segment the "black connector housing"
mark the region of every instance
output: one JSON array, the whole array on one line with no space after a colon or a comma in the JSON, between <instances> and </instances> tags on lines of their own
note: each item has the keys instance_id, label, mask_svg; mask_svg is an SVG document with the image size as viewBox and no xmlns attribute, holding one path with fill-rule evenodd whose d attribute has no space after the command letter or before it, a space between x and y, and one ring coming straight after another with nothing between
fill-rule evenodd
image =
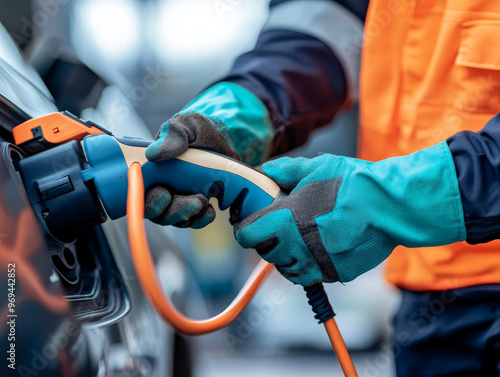
<instances>
[{"instance_id":1,"label":"black connector housing","mask_svg":"<svg viewBox=\"0 0 500 377\"><path fill-rule=\"evenodd\" d=\"M78 228L103 223L107 217L92 182L85 182L82 177L81 171L89 168L80 143L76 141L72 141L19 161L19 171L31 203L36 213L46 224L51 233L56 237L67 242L75 236Z\"/></svg>"}]
</instances>

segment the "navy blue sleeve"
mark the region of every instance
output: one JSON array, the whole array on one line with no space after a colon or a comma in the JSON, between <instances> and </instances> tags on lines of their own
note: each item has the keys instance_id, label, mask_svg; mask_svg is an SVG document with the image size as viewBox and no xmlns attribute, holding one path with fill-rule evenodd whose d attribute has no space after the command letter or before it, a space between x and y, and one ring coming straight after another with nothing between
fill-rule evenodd
<instances>
[{"instance_id":1,"label":"navy blue sleeve","mask_svg":"<svg viewBox=\"0 0 500 377\"><path fill-rule=\"evenodd\" d=\"M483 129L476 133L469 131L463 131L456 134L447 140L455 164L463 207L467 236L466 241L470 244L484 243L500 238L500 112L489 121Z\"/></svg>"},{"instance_id":2,"label":"navy blue sleeve","mask_svg":"<svg viewBox=\"0 0 500 377\"><path fill-rule=\"evenodd\" d=\"M260 98L268 108L275 131L272 155L280 154L304 144L312 130L329 123L345 101L347 94L346 82L342 66L329 47L315 38L292 31L268 31L261 35L254 50L239 57L226 77L221 80L233 82L244 86Z\"/></svg>"},{"instance_id":3,"label":"navy blue sleeve","mask_svg":"<svg viewBox=\"0 0 500 377\"><path fill-rule=\"evenodd\" d=\"M275 138L271 155L280 154L304 144L312 130L330 123L334 116L347 100L347 82L341 63L330 47L315 37L291 30L268 30L261 34L254 49L238 58L229 73L219 81L229 81L242 85L258 96L268 108L275 131ZM335 1L362 19L365 17L368 0ZM271 8L287 0L271 1Z\"/></svg>"}]
</instances>

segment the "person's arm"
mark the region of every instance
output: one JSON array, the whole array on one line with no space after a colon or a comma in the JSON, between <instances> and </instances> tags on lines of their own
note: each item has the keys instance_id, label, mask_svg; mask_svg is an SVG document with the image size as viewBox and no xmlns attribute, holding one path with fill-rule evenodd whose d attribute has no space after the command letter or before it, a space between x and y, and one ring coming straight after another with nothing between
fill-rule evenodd
<instances>
[{"instance_id":1,"label":"person's arm","mask_svg":"<svg viewBox=\"0 0 500 377\"><path fill-rule=\"evenodd\" d=\"M349 281L379 264L399 245L410 247L437 246L465 240L472 245L500 238L500 114L496 114L479 132L463 131L436 145L409 155L372 162L326 154L312 159L278 159L262 165L264 172L279 183L290 195L274 201L271 205L236 224L234 234L243 247L256 249L263 258L276 265L279 271L292 282L307 286L319 282Z\"/></svg>"},{"instance_id":2,"label":"person's arm","mask_svg":"<svg viewBox=\"0 0 500 377\"><path fill-rule=\"evenodd\" d=\"M462 200L467 236L466 241L471 244L483 243L500 238L500 114L490 120L480 132L463 131L456 134L447 140L455 165Z\"/></svg>"},{"instance_id":3,"label":"person's arm","mask_svg":"<svg viewBox=\"0 0 500 377\"><path fill-rule=\"evenodd\" d=\"M261 256L276 267L286 278L295 283L307 286L320 282L348 282L379 264L388 257L396 246L419 247L443 245L465 240L466 232L459 187L452 156L448 144L444 141L436 145L409 155L372 162L347 157L324 154L311 159L286 157L263 164L263 172L276 181L289 195L277 199L269 206L251 215L235 225L235 236L243 247L256 249Z\"/></svg>"},{"instance_id":4,"label":"person's arm","mask_svg":"<svg viewBox=\"0 0 500 377\"><path fill-rule=\"evenodd\" d=\"M146 151L147 158L152 161L160 161L178 156L189 147L206 148L241 160L253 166L263 162L271 155L284 152L304 143L312 129L328 124L337 111L348 101L356 98L359 63L362 35L362 20L368 0L345 1L319 0L272 1L269 18L254 49L237 59L229 74L202 93L162 126L156 141ZM158 223L187 227L203 227L214 219L215 212L207 199L198 195L189 197L174 194L165 187L159 186L146 191L146 217Z\"/></svg>"},{"instance_id":5,"label":"person's arm","mask_svg":"<svg viewBox=\"0 0 500 377\"><path fill-rule=\"evenodd\" d=\"M343 105L357 100L359 75L359 68L364 19L368 5L368 0L344 1L275 0L271 2L269 19L264 26L254 49L238 58L229 73L220 81L229 81L243 86L259 97L268 109L275 132L275 137L270 155L280 154L299 146L305 142L312 130L328 124Z\"/></svg>"}]
</instances>

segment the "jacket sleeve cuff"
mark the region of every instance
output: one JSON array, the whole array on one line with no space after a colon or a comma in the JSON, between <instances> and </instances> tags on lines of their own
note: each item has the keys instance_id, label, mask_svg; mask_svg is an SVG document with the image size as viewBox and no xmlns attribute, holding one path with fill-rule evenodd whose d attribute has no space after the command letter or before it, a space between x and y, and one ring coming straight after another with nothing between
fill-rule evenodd
<instances>
[{"instance_id":1,"label":"jacket sleeve cuff","mask_svg":"<svg viewBox=\"0 0 500 377\"><path fill-rule=\"evenodd\" d=\"M454 135L447 140L454 162L462 201L467 237L466 241L470 244L484 243L500 238L500 114L496 114L480 132L463 131Z\"/></svg>"}]
</instances>

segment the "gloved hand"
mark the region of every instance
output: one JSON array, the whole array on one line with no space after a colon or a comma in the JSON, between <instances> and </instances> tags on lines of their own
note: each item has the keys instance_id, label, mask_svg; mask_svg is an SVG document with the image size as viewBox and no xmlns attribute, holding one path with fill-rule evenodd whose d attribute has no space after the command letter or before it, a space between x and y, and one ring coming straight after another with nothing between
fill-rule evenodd
<instances>
[{"instance_id":1,"label":"gloved hand","mask_svg":"<svg viewBox=\"0 0 500 377\"><path fill-rule=\"evenodd\" d=\"M269 115L266 107L255 95L243 87L234 83L222 82L211 87L194 100L162 126L157 136L157 140L146 149L146 157L151 161L161 161L179 156L190 147L208 149L240 160L251 165L260 164L267 158L274 133ZM181 195L164 186L154 186L145 193L145 217L159 224L186 227L201 228L212 222L216 213L206 197L200 194L194 195Z\"/></svg>"},{"instance_id":2,"label":"gloved hand","mask_svg":"<svg viewBox=\"0 0 500 377\"><path fill-rule=\"evenodd\" d=\"M466 236L463 212L457 178L452 157L445 142L407 156L387 159L374 163L356 159L325 154L312 159L298 158L283 158L263 164L264 173L274 180L286 190L291 191L289 196L277 199L271 205L241 221L235 228L235 237L244 248L256 248L259 254L270 263L274 263L283 276L295 283L308 286L318 282L348 282L382 262L398 244L409 247L436 246L464 240Z\"/></svg>"}]
</instances>

